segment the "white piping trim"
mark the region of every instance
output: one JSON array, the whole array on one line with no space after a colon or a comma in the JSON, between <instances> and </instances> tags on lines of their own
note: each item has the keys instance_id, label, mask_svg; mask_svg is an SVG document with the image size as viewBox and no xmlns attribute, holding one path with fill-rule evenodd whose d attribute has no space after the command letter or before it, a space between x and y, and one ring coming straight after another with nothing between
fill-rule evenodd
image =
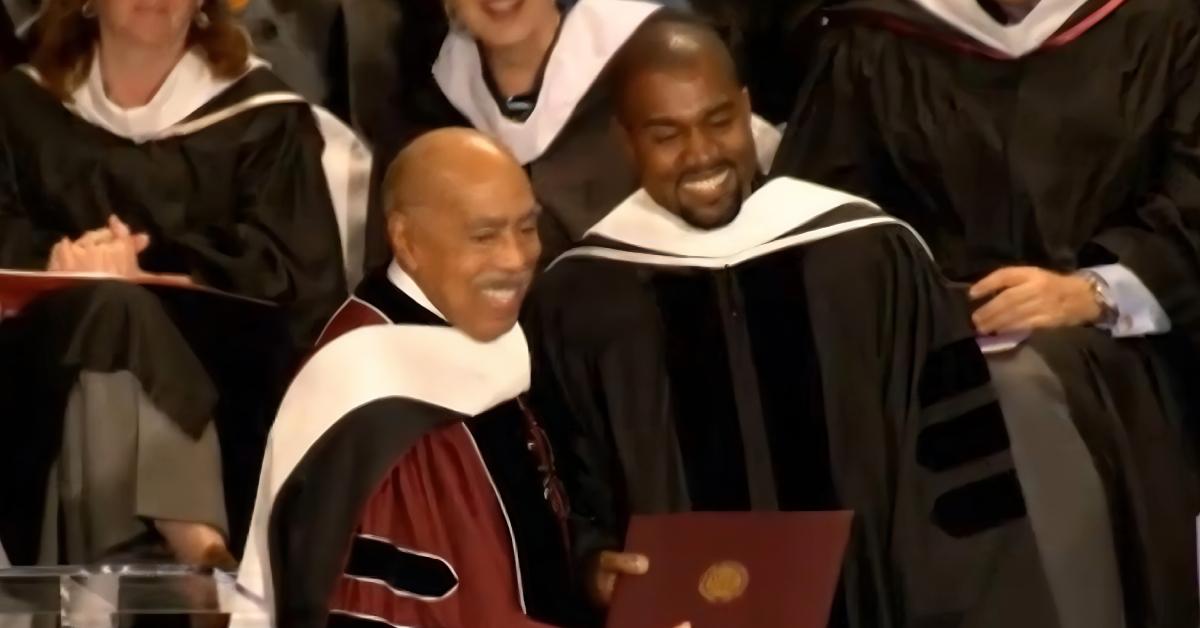
<instances>
[{"instance_id":1,"label":"white piping trim","mask_svg":"<svg viewBox=\"0 0 1200 628\"><path fill-rule=\"evenodd\" d=\"M385 619L377 616L338 609L331 609L329 614L336 614L379 623L396 628L419 628L415 626L409 626L392 623Z\"/></svg>"},{"instance_id":2,"label":"white piping trim","mask_svg":"<svg viewBox=\"0 0 1200 628\"><path fill-rule=\"evenodd\" d=\"M1030 13L1021 21L1008 25L999 23L974 0L914 0L925 10L965 35L995 50L1017 59L1035 51L1058 32L1062 27L1088 0L1039 0Z\"/></svg>"},{"instance_id":3,"label":"white piping trim","mask_svg":"<svg viewBox=\"0 0 1200 628\"><path fill-rule=\"evenodd\" d=\"M598 246L584 246L575 248L561 255L547 267L547 271L563 260L574 257L592 257L632 263L662 266L708 268L728 268L777 251L821 240L854 230L873 226L888 225L898 225L910 232L918 241L926 253L932 260L932 253L923 239L910 225L893 217L883 216L849 221L778 239L732 256L718 258L673 256L650 253L632 252Z\"/></svg>"},{"instance_id":4,"label":"white piping trim","mask_svg":"<svg viewBox=\"0 0 1200 628\"><path fill-rule=\"evenodd\" d=\"M459 425L466 434L479 459L480 463L496 497L497 502L503 515L509 533L513 556L518 597L518 602L523 613L527 613L524 595L523 583L521 574L520 559L512 524L502 499L475 440L469 429L464 425Z\"/></svg>"},{"instance_id":5,"label":"white piping trim","mask_svg":"<svg viewBox=\"0 0 1200 628\"><path fill-rule=\"evenodd\" d=\"M389 593L397 597L430 603L435 603L443 601L453 595L458 590L459 582L457 576L455 585L443 597L434 597L424 596L402 589L397 589L387 582L376 578L372 578L357 576L349 574L342 574L345 579L354 581L360 583L380 586L387 589Z\"/></svg>"},{"instance_id":6,"label":"white piping trim","mask_svg":"<svg viewBox=\"0 0 1200 628\"><path fill-rule=\"evenodd\" d=\"M165 129L151 138L156 140L191 134L229 119L241 113L256 108L270 105L290 103L307 103L299 94L287 92L270 92L251 97L231 106L193 120L179 123Z\"/></svg>"},{"instance_id":7,"label":"white piping trim","mask_svg":"<svg viewBox=\"0 0 1200 628\"><path fill-rule=\"evenodd\" d=\"M349 299L349 301L355 301L367 307L386 321L393 324L396 322L386 315L383 311L373 304L357 296L353 295Z\"/></svg>"},{"instance_id":8,"label":"white piping trim","mask_svg":"<svg viewBox=\"0 0 1200 628\"><path fill-rule=\"evenodd\" d=\"M476 416L528 390L530 381L530 356L525 336L519 325L491 343L479 343L453 327L396 324L360 327L338 337L312 356L296 376L283 399L267 442L248 540L238 576L238 584L263 600L274 614L274 596L269 553L269 524L276 496L302 458L321 437L355 409L377 399L399 397L420 400L466 416Z\"/></svg>"},{"instance_id":9,"label":"white piping trim","mask_svg":"<svg viewBox=\"0 0 1200 628\"><path fill-rule=\"evenodd\" d=\"M318 339L317 343L319 344L323 341L326 334L329 330L331 326L355 298L352 296L345 300L327 321L320 332L317 337Z\"/></svg>"},{"instance_id":10,"label":"white piping trim","mask_svg":"<svg viewBox=\"0 0 1200 628\"><path fill-rule=\"evenodd\" d=\"M375 535L363 533L359 533L356 537L390 545L398 551L438 561L445 565L455 579L455 584L448 592L439 597L424 596L401 589L396 589L386 582L370 578L361 578L347 575L351 579L379 584L386 587L398 596L433 602L445 600L454 594L459 588L461 581L457 572L449 561L438 555L420 551L397 544L393 540Z\"/></svg>"}]
</instances>

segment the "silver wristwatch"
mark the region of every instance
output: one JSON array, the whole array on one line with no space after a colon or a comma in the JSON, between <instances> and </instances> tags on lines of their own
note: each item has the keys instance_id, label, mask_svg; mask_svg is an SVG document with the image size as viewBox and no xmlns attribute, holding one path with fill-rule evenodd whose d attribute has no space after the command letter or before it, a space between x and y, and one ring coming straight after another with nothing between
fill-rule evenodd
<instances>
[{"instance_id":1,"label":"silver wristwatch","mask_svg":"<svg viewBox=\"0 0 1200 628\"><path fill-rule=\"evenodd\" d=\"M1116 303L1111 294L1111 290L1108 284L1098 273L1088 270L1082 270L1077 274L1087 281L1091 289L1093 298L1101 311L1100 317L1094 325L1103 329L1112 329L1118 323L1120 314Z\"/></svg>"}]
</instances>

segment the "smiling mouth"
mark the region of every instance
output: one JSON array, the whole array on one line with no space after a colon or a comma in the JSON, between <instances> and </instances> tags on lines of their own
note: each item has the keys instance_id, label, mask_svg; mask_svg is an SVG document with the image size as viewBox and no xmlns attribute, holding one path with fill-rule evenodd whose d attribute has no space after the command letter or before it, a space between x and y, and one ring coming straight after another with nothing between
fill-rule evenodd
<instances>
[{"instance_id":1,"label":"smiling mouth","mask_svg":"<svg viewBox=\"0 0 1200 628\"><path fill-rule=\"evenodd\" d=\"M481 291L485 299L492 305L499 308L509 308L515 304L520 291L519 288L486 288Z\"/></svg>"},{"instance_id":2,"label":"smiling mouth","mask_svg":"<svg viewBox=\"0 0 1200 628\"><path fill-rule=\"evenodd\" d=\"M524 0L490 0L482 3L483 10L490 16L494 18L502 18L509 17L517 12Z\"/></svg>"},{"instance_id":3,"label":"smiling mouth","mask_svg":"<svg viewBox=\"0 0 1200 628\"><path fill-rule=\"evenodd\" d=\"M705 178L688 181L681 184L680 188L684 191L691 193L703 195L710 195L714 194L727 184L732 175L732 169L726 168L719 172Z\"/></svg>"}]
</instances>

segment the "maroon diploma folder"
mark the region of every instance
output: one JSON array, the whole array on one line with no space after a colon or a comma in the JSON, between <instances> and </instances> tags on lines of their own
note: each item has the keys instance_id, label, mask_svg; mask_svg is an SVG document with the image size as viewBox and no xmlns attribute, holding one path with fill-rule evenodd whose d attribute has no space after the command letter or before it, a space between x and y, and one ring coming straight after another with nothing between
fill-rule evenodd
<instances>
[{"instance_id":1,"label":"maroon diploma folder","mask_svg":"<svg viewBox=\"0 0 1200 628\"><path fill-rule=\"evenodd\" d=\"M47 294L92 282L108 280L120 280L155 288L212 294L266 306L274 306L270 302L234 294L199 285L184 284L169 276L148 275L134 279L124 279L102 273L89 273L42 271L27 271L11 269L0 269L0 313L6 316L16 315L30 303Z\"/></svg>"},{"instance_id":2,"label":"maroon diploma folder","mask_svg":"<svg viewBox=\"0 0 1200 628\"><path fill-rule=\"evenodd\" d=\"M651 564L647 575L619 578L607 624L609 628L670 628L689 620L694 628L826 628L840 573L843 556L849 539L852 517L851 512L818 512L762 513L691 513L633 517L627 537L626 550L647 555Z\"/></svg>"}]
</instances>

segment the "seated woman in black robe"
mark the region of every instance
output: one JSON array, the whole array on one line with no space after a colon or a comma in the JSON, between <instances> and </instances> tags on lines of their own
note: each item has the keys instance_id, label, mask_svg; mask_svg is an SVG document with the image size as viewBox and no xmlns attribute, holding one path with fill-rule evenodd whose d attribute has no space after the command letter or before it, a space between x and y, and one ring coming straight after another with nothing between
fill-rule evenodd
<instances>
[{"instance_id":1,"label":"seated woman in black robe","mask_svg":"<svg viewBox=\"0 0 1200 628\"><path fill-rule=\"evenodd\" d=\"M32 62L0 78L0 267L106 273L111 279L50 293L0 324L0 404L0 538L14 564L111 560L163 545L185 563L229 564L230 522L245 528L266 422L283 381L347 291L334 190L323 166L333 143L325 142L313 109L248 54L248 44L221 0L52 0L46 5ZM222 451L242 477L246 493L230 495L228 515L222 480ZM220 446L213 418L222 419ZM180 287L146 287L146 280Z\"/></svg>"},{"instance_id":2,"label":"seated woman in black robe","mask_svg":"<svg viewBox=\"0 0 1200 628\"><path fill-rule=\"evenodd\" d=\"M1002 400L1032 520L1043 544L1061 555L1048 569L1064 614L1089 625L1167 626L1195 626L1197 611L1195 529L1197 483L1178 429L1181 397L1171 380L1190 373L1164 364L1194 357L1200 322L1200 10L1189 0L964 0L850 0L828 10L818 75L809 78L775 163L775 172L809 179L867 196L919 229L944 269L976 300L974 322L980 334L1030 335L1017 349L993 355L989 361ZM1112 571L1121 595L1096 595L1098 576ZM1086 519L1059 515L1090 510L1097 516Z\"/></svg>"}]
</instances>

